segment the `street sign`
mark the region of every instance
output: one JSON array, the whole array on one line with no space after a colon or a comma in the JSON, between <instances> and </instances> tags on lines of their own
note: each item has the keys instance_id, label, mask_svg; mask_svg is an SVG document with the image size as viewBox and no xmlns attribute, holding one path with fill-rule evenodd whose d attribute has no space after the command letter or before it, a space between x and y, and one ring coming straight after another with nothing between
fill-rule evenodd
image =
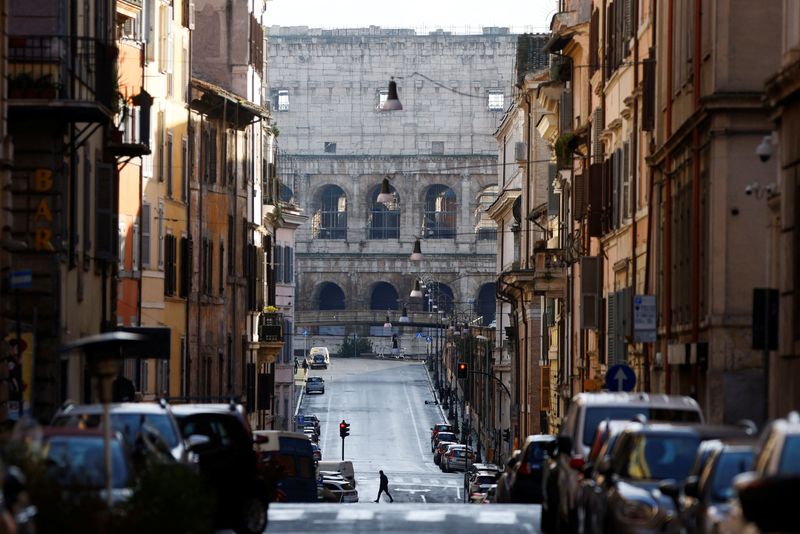
<instances>
[{"instance_id":1,"label":"street sign","mask_svg":"<svg viewBox=\"0 0 800 534\"><path fill-rule=\"evenodd\" d=\"M304 417L304 415L297 415L296 418L296 424L299 426L304 426L305 422Z\"/></svg>"},{"instance_id":2,"label":"street sign","mask_svg":"<svg viewBox=\"0 0 800 534\"><path fill-rule=\"evenodd\" d=\"M429 335L426 339L427 343L431 343L432 341L432 337L430 336Z\"/></svg>"},{"instance_id":3,"label":"street sign","mask_svg":"<svg viewBox=\"0 0 800 534\"><path fill-rule=\"evenodd\" d=\"M607 370L605 383L606 387L609 391L626 391L624 392L632 391L636 383L636 377L632 368L624 364L613 365Z\"/></svg>"},{"instance_id":4,"label":"street sign","mask_svg":"<svg viewBox=\"0 0 800 534\"><path fill-rule=\"evenodd\" d=\"M9 285L10 289L32 289L32 269L24 269L9 272Z\"/></svg>"},{"instance_id":5,"label":"street sign","mask_svg":"<svg viewBox=\"0 0 800 534\"><path fill-rule=\"evenodd\" d=\"M302 333L303 336L307 336L308 334L308 330L306 329L304 329Z\"/></svg>"},{"instance_id":6,"label":"street sign","mask_svg":"<svg viewBox=\"0 0 800 534\"><path fill-rule=\"evenodd\" d=\"M425 335L421 332L417 332L416 334L416 338L423 338L424 336Z\"/></svg>"},{"instance_id":7,"label":"street sign","mask_svg":"<svg viewBox=\"0 0 800 534\"><path fill-rule=\"evenodd\" d=\"M656 341L657 317L656 299L654 295L635 295L634 299L633 314L634 342L638 343L642 342L651 343Z\"/></svg>"}]
</instances>

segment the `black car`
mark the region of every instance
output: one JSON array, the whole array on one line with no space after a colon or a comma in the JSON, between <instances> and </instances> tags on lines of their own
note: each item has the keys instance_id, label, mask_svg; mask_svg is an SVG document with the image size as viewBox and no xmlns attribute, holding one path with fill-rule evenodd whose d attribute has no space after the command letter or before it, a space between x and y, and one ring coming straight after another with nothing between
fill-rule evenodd
<instances>
[{"instance_id":1,"label":"black car","mask_svg":"<svg viewBox=\"0 0 800 534\"><path fill-rule=\"evenodd\" d=\"M547 458L548 453L556 447L556 438L552 435L530 435L524 442L519 460L511 470L508 485L510 500L514 503L541 503L543 486L542 475L543 465Z\"/></svg>"},{"instance_id":2,"label":"black car","mask_svg":"<svg viewBox=\"0 0 800 534\"><path fill-rule=\"evenodd\" d=\"M199 457L200 470L216 493L217 499L216 523L219 528L233 528L240 533L261 533L266 529L268 504L271 498L271 484L259 472L250 428L241 405L232 403L228 404L196 404L174 405L173 412L184 436L195 435L207 436L209 441L195 449Z\"/></svg>"}]
</instances>

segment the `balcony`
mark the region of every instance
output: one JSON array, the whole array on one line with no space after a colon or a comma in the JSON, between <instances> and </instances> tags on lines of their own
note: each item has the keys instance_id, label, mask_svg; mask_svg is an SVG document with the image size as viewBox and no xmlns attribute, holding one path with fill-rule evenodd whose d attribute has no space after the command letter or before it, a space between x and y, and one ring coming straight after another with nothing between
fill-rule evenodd
<instances>
[{"instance_id":1,"label":"balcony","mask_svg":"<svg viewBox=\"0 0 800 534\"><path fill-rule=\"evenodd\" d=\"M117 55L117 46L89 38L60 36L27 36L13 35L8 37L8 76L9 114L12 119L28 119L32 117L44 117L67 122L106 122L110 120L118 104L115 74Z\"/></svg>"},{"instance_id":2,"label":"balcony","mask_svg":"<svg viewBox=\"0 0 800 534\"><path fill-rule=\"evenodd\" d=\"M283 347L284 343L283 338L283 325L284 321L283 314L272 312L264 312L259 315L258 324L258 336L259 342L257 352L258 360L258 364L275 362L279 353Z\"/></svg>"}]
</instances>

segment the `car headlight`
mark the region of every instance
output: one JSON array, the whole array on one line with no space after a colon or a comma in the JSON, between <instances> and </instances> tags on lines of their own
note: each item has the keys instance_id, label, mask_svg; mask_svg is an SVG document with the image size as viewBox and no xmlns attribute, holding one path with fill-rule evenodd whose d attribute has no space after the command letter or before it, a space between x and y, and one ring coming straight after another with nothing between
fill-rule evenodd
<instances>
[{"instance_id":1,"label":"car headlight","mask_svg":"<svg viewBox=\"0 0 800 534\"><path fill-rule=\"evenodd\" d=\"M642 501L626 501L623 505L620 512L622 517L628 520L640 522L645 522L654 518L658 511L658 507L653 503Z\"/></svg>"}]
</instances>

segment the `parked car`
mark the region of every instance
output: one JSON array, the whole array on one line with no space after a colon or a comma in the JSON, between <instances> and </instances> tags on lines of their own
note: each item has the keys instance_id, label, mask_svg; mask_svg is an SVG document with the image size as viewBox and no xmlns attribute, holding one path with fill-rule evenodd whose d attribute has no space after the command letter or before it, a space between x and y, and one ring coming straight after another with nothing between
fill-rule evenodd
<instances>
[{"instance_id":1,"label":"parked car","mask_svg":"<svg viewBox=\"0 0 800 534\"><path fill-rule=\"evenodd\" d=\"M313 425L316 429L318 435L320 432L320 420L316 415L312 414L302 414L303 420L304 420L303 427L307 427Z\"/></svg>"},{"instance_id":2,"label":"parked car","mask_svg":"<svg viewBox=\"0 0 800 534\"><path fill-rule=\"evenodd\" d=\"M110 414L113 431L121 433L129 449L136 454L144 450L143 445L152 454L159 455L161 450L172 456L175 461L191 464L196 460L173 415L171 406L165 402L159 403L116 403L110 405ZM56 427L79 428L87 429L101 428L103 408L101 404L68 404L60 409L52 419L51 425Z\"/></svg>"},{"instance_id":3,"label":"parked car","mask_svg":"<svg viewBox=\"0 0 800 534\"><path fill-rule=\"evenodd\" d=\"M437 433L433 440L434 444L434 452L436 447L440 441L450 442L454 442L458 441L457 437L454 433L447 431L443 431L438 433Z\"/></svg>"},{"instance_id":4,"label":"parked car","mask_svg":"<svg viewBox=\"0 0 800 534\"><path fill-rule=\"evenodd\" d=\"M330 364L330 355L329 351L327 347L312 347L309 352L309 356L311 360L310 367L311 365L311 369L327 369Z\"/></svg>"},{"instance_id":5,"label":"parked car","mask_svg":"<svg viewBox=\"0 0 800 534\"><path fill-rule=\"evenodd\" d=\"M496 485L498 477L498 472L480 471L469 478L469 491L470 495L477 493L485 493L489 486Z\"/></svg>"},{"instance_id":6,"label":"parked car","mask_svg":"<svg viewBox=\"0 0 800 534\"><path fill-rule=\"evenodd\" d=\"M322 460L321 448L320 447L317 443L313 443L311 444L312 448L314 457L314 460L318 462Z\"/></svg>"},{"instance_id":7,"label":"parked car","mask_svg":"<svg viewBox=\"0 0 800 534\"><path fill-rule=\"evenodd\" d=\"M605 419L616 420L629 420L640 414L651 421L702 422L702 415L699 405L691 397L664 395L651 395L643 393L580 393L573 398L562 425L562 430L557 439L557 454L554 461L547 469L545 485L555 491L545 491L542 502L541 527L546 532L554 532L562 525L577 525L576 510L579 480L582 476L582 470L598 424Z\"/></svg>"},{"instance_id":8,"label":"parked car","mask_svg":"<svg viewBox=\"0 0 800 534\"><path fill-rule=\"evenodd\" d=\"M466 470L468 467L468 463L475 463L477 457L474 450L464 445L457 445L455 446L450 446L442 459L445 466L441 469L445 472L450 472L454 470Z\"/></svg>"},{"instance_id":9,"label":"parked car","mask_svg":"<svg viewBox=\"0 0 800 534\"><path fill-rule=\"evenodd\" d=\"M251 431L242 404L194 404L174 405L173 412L184 436L199 435L208 437L208 442L198 449L200 471L215 491L218 504L216 522L218 528L234 528L237 532L251 534L263 532L267 524L267 511L272 491L269 482L262 477Z\"/></svg>"},{"instance_id":10,"label":"parked car","mask_svg":"<svg viewBox=\"0 0 800 534\"><path fill-rule=\"evenodd\" d=\"M323 494L327 502L348 503L356 503L359 499L358 492L350 482L344 479L339 479L327 477L323 477Z\"/></svg>"},{"instance_id":11,"label":"parked car","mask_svg":"<svg viewBox=\"0 0 800 534\"><path fill-rule=\"evenodd\" d=\"M705 440L747 435L743 429L734 427L682 424L636 422L629 425L619 434L609 456L600 460L594 475L597 491L593 494L591 505L587 513L587 530L600 529L605 532L634 532L671 531L679 529L677 524L679 489L686 479L694 461L700 443Z\"/></svg>"},{"instance_id":12,"label":"parked car","mask_svg":"<svg viewBox=\"0 0 800 534\"><path fill-rule=\"evenodd\" d=\"M500 503L507 503L511 502L510 491L510 484L511 474L521 456L521 450L517 448L506 462L504 469L499 479L498 479L495 502Z\"/></svg>"},{"instance_id":13,"label":"parked car","mask_svg":"<svg viewBox=\"0 0 800 534\"><path fill-rule=\"evenodd\" d=\"M342 476L351 483L354 488L358 486L355 477L354 469L352 461L348 460L340 461L335 460L333 461L322 461L318 463L318 468L320 472L328 471L340 474Z\"/></svg>"},{"instance_id":14,"label":"parked car","mask_svg":"<svg viewBox=\"0 0 800 534\"><path fill-rule=\"evenodd\" d=\"M721 525L729 513L734 495L733 480L738 474L751 470L755 452L753 439L743 440L714 440L703 443L710 445L704 449L709 451L708 457L699 476L689 476L684 486L684 496L681 500L681 526L687 532L711 534L720 532Z\"/></svg>"},{"instance_id":15,"label":"parked car","mask_svg":"<svg viewBox=\"0 0 800 534\"><path fill-rule=\"evenodd\" d=\"M431 442L431 452L434 452L435 448L435 441L436 435L440 432L453 432L453 425L446 423L438 423L431 428L431 434L430 438Z\"/></svg>"},{"instance_id":16,"label":"parked car","mask_svg":"<svg viewBox=\"0 0 800 534\"><path fill-rule=\"evenodd\" d=\"M542 469L548 453L555 448L555 436L549 435L530 435L524 442L519 460L511 471L510 479L508 483L511 503L541 503L543 496Z\"/></svg>"},{"instance_id":17,"label":"parked car","mask_svg":"<svg viewBox=\"0 0 800 534\"><path fill-rule=\"evenodd\" d=\"M306 394L316 393L325 394L325 386L323 378L317 376L307 377L305 391Z\"/></svg>"},{"instance_id":18,"label":"parked car","mask_svg":"<svg viewBox=\"0 0 800 534\"><path fill-rule=\"evenodd\" d=\"M436 447L433 458L435 464L441 466L441 460L448 446L457 444L457 441L439 441Z\"/></svg>"},{"instance_id":19,"label":"parked car","mask_svg":"<svg viewBox=\"0 0 800 534\"><path fill-rule=\"evenodd\" d=\"M475 476L479 472L491 472L496 474L498 479L502 473L502 471L500 467L494 464L482 463L471 463L465 475L470 478Z\"/></svg>"},{"instance_id":20,"label":"parked car","mask_svg":"<svg viewBox=\"0 0 800 534\"><path fill-rule=\"evenodd\" d=\"M96 497L98 501L105 501L104 435L101 430L57 427L48 427L43 429L42 440L42 454L46 461L47 474L58 482L59 486L74 495L80 493ZM126 502L133 494L134 472L131 454L122 435L114 432L111 442L112 477L111 482L111 502L116 506Z\"/></svg>"},{"instance_id":21,"label":"parked car","mask_svg":"<svg viewBox=\"0 0 800 534\"><path fill-rule=\"evenodd\" d=\"M800 532L800 517L797 510L797 497L800 493L800 414L792 411L786 418L773 420L764 430L759 440L753 470L741 474L735 477L733 483L736 495L732 501L729 515L723 522L720 530L727 532L747 532L748 534L762 532Z\"/></svg>"}]
</instances>

